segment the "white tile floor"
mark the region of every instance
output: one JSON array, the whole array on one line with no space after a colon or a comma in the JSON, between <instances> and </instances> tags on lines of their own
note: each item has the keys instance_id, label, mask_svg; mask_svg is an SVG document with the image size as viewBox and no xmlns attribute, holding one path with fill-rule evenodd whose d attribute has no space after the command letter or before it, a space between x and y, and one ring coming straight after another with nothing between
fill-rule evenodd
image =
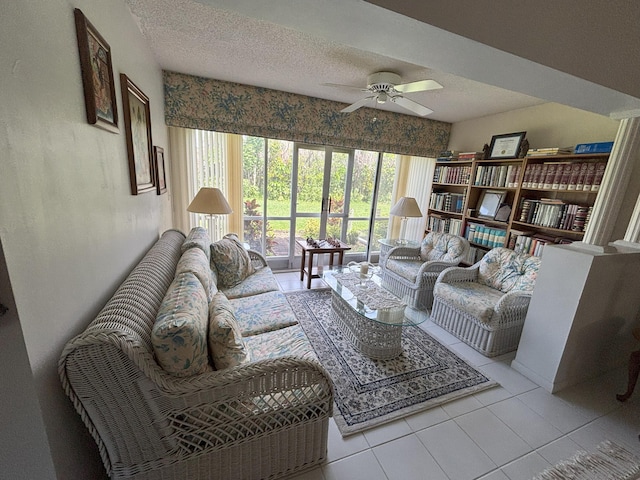
<instances>
[{"instance_id":1,"label":"white tile floor","mask_svg":"<svg viewBox=\"0 0 640 480\"><path fill-rule=\"evenodd\" d=\"M615 441L640 456L640 389L624 405L616 401L615 394L626 390L626 367L552 395L509 367L515 353L491 359L486 358L428 320L420 326L487 375L502 385L343 439L334 422L330 420L327 463L290 480L413 480L464 480L471 479L494 480L526 480L559 461L571 457L577 450L588 450L607 439ZM299 271L275 274L283 291L305 289L305 282L300 282ZM327 287L321 279L313 279L312 288Z\"/></svg>"}]
</instances>

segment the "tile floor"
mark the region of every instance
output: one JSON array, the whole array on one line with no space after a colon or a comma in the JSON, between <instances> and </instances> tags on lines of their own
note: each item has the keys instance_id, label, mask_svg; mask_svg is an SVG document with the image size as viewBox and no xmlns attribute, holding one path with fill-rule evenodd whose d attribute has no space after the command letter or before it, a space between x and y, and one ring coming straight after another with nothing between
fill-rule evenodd
<instances>
[{"instance_id":1,"label":"tile floor","mask_svg":"<svg viewBox=\"0 0 640 480\"><path fill-rule=\"evenodd\" d=\"M561 460L571 457L577 450L588 450L606 439L615 441L640 456L640 390L624 405L615 400L615 394L626 390L626 368L621 368L608 374L552 395L509 367L515 353L491 359L486 358L428 320L421 326L481 371L498 382L500 386L342 439L334 422L330 420L327 463L313 470L294 477L289 480L425 480L526 480ZM300 290L306 288L299 278L299 272L286 272L275 275L283 291ZM312 288L327 287L321 279L313 279Z\"/></svg>"}]
</instances>

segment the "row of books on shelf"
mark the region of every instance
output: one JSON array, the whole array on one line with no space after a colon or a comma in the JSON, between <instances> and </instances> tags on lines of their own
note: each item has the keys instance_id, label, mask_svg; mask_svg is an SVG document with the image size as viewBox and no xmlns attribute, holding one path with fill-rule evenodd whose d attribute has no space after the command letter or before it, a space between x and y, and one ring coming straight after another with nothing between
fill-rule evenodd
<instances>
[{"instance_id":1,"label":"row of books on shelf","mask_svg":"<svg viewBox=\"0 0 640 480\"><path fill-rule=\"evenodd\" d=\"M511 230L508 248L520 253L526 253L541 257L546 244L568 244L573 242L573 240L560 237L555 237L537 233L519 231L517 230Z\"/></svg>"},{"instance_id":2,"label":"row of books on shelf","mask_svg":"<svg viewBox=\"0 0 640 480\"><path fill-rule=\"evenodd\" d=\"M550 162L538 164L528 164L524 174L523 183L523 188L544 189L574 191L590 191L597 192L602 181L606 167L606 163L602 162L561 162Z\"/></svg>"},{"instance_id":3,"label":"row of books on shelf","mask_svg":"<svg viewBox=\"0 0 640 480\"><path fill-rule=\"evenodd\" d=\"M609 142L596 142L579 144L575 146L561 147L530 148L527 152L527 157L538 156L569 155L573 153L578 154L610 153L615 142L611 141Z\"/></svg>"},{"instance_id":4,"label":"row of books on shelf","mask_svg":"<svg viewBox=\"0 0 640 480\"><path fill-rule=\"evenodd\" d=\"M584 205L564 203L563 201L556 199L535 199L523 198L521 201L519 222L546 227L577 232L582 232L586 229L593 207Z\"/></svg>"},{"instance_id":5,"label":"row of books on shelf","mask_svg":"<svg viewBox=\"0 0 640 480\"><path fill-rule=\"evenodd\" d=\"M504 187L511 188L515 188L518 186L521 170L521 165L509 164L511 165L479 165L476 170L474 181L474 185L479 186Z\"/></svg>"},{"instance_id":6,"label":"row of books on shelf","mask_svg":"<svg viewBox=\"0 0 640 480\"><path fill-rule=\"evenodd\" d=\"M462 160L466 161L478 159L484 159L484 151L463 152L459 152L454 150L441 151L437 158L438 161L462 161Z\"/></svg>"},{"instance_id":7,"label":"row of books on shelf","mask_svg":"<svg viewBox=\"0 0 640 480\"><path fill-rule=\"evenodd\" d=\"M506 245L506 230L504 229L491 227L481 224L471 223L471 222L466 225L465 233L465 237L469 242L484 246L491 248L501 247Z\"/></svg>"},{"instance_id":8,"label":"row of books on shelf","mask_svg":"<svg viewBox=\"0 0 640 480\"><path fill-rule=\"evenodd\" d=\"M465 194L461 193L447 192L432 192L430 198L430 208L448 212L459 213L463 213Z\"/></svg>"},{"instance_id":9,"label":"row of books on shelf","mask_svg":"<svg viewBox=\"0 0 640 480\"><path fill-rule=\"evenodd\" d=\"M452 166L444 165L437 165L434 172L433 182L438 183L461 184L465 185L469 183L472 168L471 165Z\"/></svg>"},{"instance_id":10,"label":"row of books on shelf","mask_svg":"<svg viewBox=\"0 0 640 480\"><path fill-rule=\"evenodd\" d=\"M427 229L430 231L445 233L449 233L455 235L462 236L462 225L463 223L461 219L442 217L435 215L429 215L427 219Z\"/></svg>"}]
</instances>

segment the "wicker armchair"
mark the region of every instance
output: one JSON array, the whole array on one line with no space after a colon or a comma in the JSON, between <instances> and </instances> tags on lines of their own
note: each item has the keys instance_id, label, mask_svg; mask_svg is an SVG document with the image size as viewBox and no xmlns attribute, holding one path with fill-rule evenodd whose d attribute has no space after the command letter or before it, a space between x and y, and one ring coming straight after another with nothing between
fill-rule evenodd
<instances>
[{"instance_id":1,"label":"wicker armchair","mask_svg":"<svg viewBox=\"0 0 640 480\"><path fill-rule=\"evenodd\" d=\"M434 290L434 301L430 319L484 355L490 357L506 353L517 349L541 259L527 254L517 253L506 248L495 248L487 253L479 262L468 268L455 267L444 270L438 278Z\"/></svg>"},{"instance_id":2,"label":"wicker armchair","mask_svg":"<svg viewBox=\"0 0 640 480\"><path fill-rule=\"evenodd\" d=\"M423 310L430 309L433 302L433 288L440 272L446 268L458 265L466 256L469 249L469 244L466 239L455 235L444 233L431 232L425 236L419 248L395 247L390 250L382 265L382 285L395 294L406 301L410 307Z\"/></svg>"},{"instance_id":3,"label":"wicker armchair","mask_svg":"<svg viewBox=\"0 0 640 480\"><path fill-rule=\"evenodd\" d=\"M325 460L329 418L332 412L333 398L331 382L326 372L317 362L294 357L284 357L261 360L222 370L207 372L187 377L178 377L166 373L156 361L151 342L151 330L157 311L174 276L184 235L176 231L168 231L148 252L85 331L68 342L59 361L59 372L63 387L97 444L107 473L111 479L272 479L297 473Z\"/></svg>"}]
</instances>

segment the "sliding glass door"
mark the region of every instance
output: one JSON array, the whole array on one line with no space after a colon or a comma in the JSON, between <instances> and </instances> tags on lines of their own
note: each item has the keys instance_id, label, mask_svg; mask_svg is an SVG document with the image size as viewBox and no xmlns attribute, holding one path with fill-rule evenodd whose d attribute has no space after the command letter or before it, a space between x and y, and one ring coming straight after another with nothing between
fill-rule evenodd
<instances>
[{"instance_id":1,"label":"sliding glass door","mask_svg":"<svg viewBox=\"0 0 640 480\"><path fill-rule=\"evenodd\" d=\"M377 239L386 237L397 156L364 151L292 143L284 141L245 137L243 149L243 180L245 240L255 249L265 254L273 269L299 268L301 250L296 247L296 239L335 237L350 245L349 260L363 260L379 250Z\"/></svg>"}]
</instances>

